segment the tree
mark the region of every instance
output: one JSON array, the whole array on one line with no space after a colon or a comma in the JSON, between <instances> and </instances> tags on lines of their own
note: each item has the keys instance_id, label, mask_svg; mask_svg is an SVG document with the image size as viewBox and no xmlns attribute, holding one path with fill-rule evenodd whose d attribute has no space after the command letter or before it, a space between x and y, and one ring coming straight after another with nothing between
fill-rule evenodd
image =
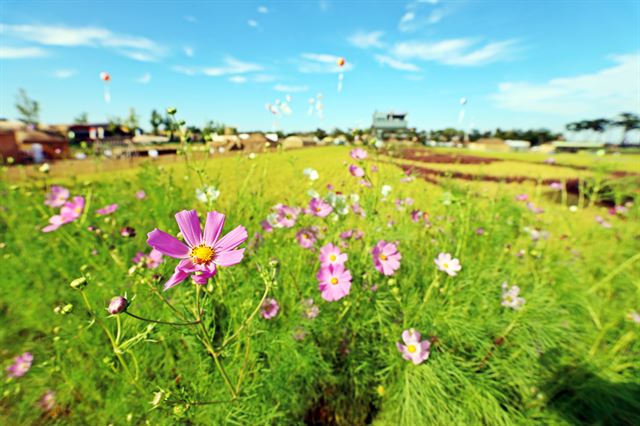
<instances>
[{"instance_id":1,"label":"tree","mask_svg":"<svg viewBox=\"0 0 640 426\"><path fill-rule=\"evenodd\" d=\"M21 88L18 93L15 106L18 111L19 115L19 120L26 124L33 125L37 125L39 121L40 106L38 102L30 98L25 90Z\"/></svg>"},{"instance_id":2,"label":"tree","mask_svg":"<svg viewBox=\"0 0 640 426\"><path fill-rule=\"evenodd\" d=\"M161 114L156 110L154 108L151 113L150 123L152 128L152 132L154 135L158 135L159 131L159 127L163 124L163 118Z\"/></svg>"},{"instance_id":3,"label":"tree","mask_svg":"<svg viewBox=\"0 0 640 426\"><path fill-rule=\"evenodd\" d=\"M128 117L124 120L123 124L127 127L128 127L130 131L135 132L135 131L139 126L139 118L137 114L136 113L134 108L130 108Z\"/></svg>"},{"instance_id":4,"label":"tree","mask_svg":"<svg viewBox=\"0 0 640 426\"><path fill-rule=\"evenodd\" d=\"M89 120L88 113L86 112L81 112L79 115L74 118L74 123L77 124L88 124Z\"/></svg>"},{"instance_id":5,"label":"tree","mask_svg":"<svg viewBox=\"0 0 640 426\"><path fill-rule=\"evenodd\" d=\"M622 144L626 144L626 138L629 131L636 130L640 129L640 118L637 114L629 113L621 113L613 124L614 125L623 129L623 135Z\"/></svg>"}]
</instances>

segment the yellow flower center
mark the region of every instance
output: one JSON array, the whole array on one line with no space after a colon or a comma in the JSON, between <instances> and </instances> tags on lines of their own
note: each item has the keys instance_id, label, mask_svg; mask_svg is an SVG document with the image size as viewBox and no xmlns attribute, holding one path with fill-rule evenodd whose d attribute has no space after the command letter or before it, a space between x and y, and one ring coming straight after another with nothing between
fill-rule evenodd
<instances>
[{"instance_id":1,"label":"yellow flower center","mask_svg":"<svg viewBox=\"0 0 640 426\"><path fill-rule=\"evenodd\" d=\"M333 254L329 256L330 261L336 261L337 257L336 259L336 256Z\"/></svg>"},{"instance_id":2,"label":"yellow flower center","mask_svg":"<svg viewBox=\"0 0 640 426\"><path fill-rule=\"evenodd\" d=\"M510 296L505 296L505 302L510 303L514 302L513 301L513 298Z\"/></svg>"},{"instance_id":3,"label":"yellow flower center","mask_svg":"<svg viewBox=\"0 0 640 426\"><path fill-rule=\"evenodd\" d=\"M443 263L443 269L447 269L449 268L449 264L447 263Z\"/></svg>"},{"instance_id":4,"label":"yellow flower center","mask_svg":"<svg viewBox=\"0 0 640 426\"><path fill-rule=\"evenodd\" d=\"M332 278L330 282L332 283L330 284L337 285L338 283L338 279L334 277L335 278Z\"/></svg>"},{"instance_id":5,"label":"yellow flower center","mask_svg":"<svg viewBox=\"0 0 640 426\"><path fill-rule=\"evenodd\" d=\"M76 207L75 210L76 213L79 214L82 212L82 207Z\"/></svg>"},{"instance_id":6,"label":"yellow flower center","mask_svg":"<svg viewBox=\"0 0 640 426\"><path fill-rule=\"evenodd\" d=\"M320 207L316 207L315 210L316 212L320 212L321 210L321 208Z\"/></svg>"},{"instance_id":7,"label":"yellow flower center","mask_svg":"<svg viewBox=\"0 0 640 426\"><path fill-rule=\"evenodd\" d=\"M210 247L203 245L199 245L201 246L194 247L191 252L192 261L196 264L205 264L211 261L214 255L214 250Z\"/></svg>"},{"instance_id":8,"label":"yellow flower center","mask_svg":"<svg viewBox=\"0 0 640 426\"><path fill-rule=\"evenodd\" d=\"M387 256L384 254L382 254L379 256L380 260L384 260L383 261L387 260Z\"/></svg>"},{"instance_id":9,"label":"yellow flower center","mask_svg":"<svg viewBox=\"0 0 640 426\"><path fill-rule=\"evenodd\" d=\"M412 353L416 352L417 349L416 349L415 345L408 345L407 349L408 351L408 352Z\"/></svg>"}]
</instances>

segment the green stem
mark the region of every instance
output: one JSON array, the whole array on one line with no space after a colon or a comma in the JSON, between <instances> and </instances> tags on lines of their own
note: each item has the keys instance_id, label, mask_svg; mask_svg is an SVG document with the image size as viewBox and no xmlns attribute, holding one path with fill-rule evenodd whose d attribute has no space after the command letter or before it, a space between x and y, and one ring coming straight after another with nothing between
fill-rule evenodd
<instances>
[{"instance_id":1,"label":"green stem","mask_svg":"<svg viewBox=\"0 0 640 426\"><path fill-rule=\"evenodd\" d=\"M224 340L221 346L218 350L219 354L229 342L237 337L240 333L252 320L257 314L260 310L267 296L270 289L270 284L267 280L265 287L265 290L261 299L254 310L248 318L247 318L233 335Z\"/></svg>"},{"instance_id":2,"label":"green stem","mask_svg":"<svg viewBox=\"0 0 640 426\"><path fill-rule=\"evenodd\" d=\"M198 321L203 334L203 338L202 340L207 350L214 360L216 366L223 378L232 395L232 400L236 400L237 396L235 389L227 373L219 359L218 355L211 344L211 338L205 325L202 320L200 304L201 300L200 299L201 286L196 284L196 313Z\"/></svg>"}]
</instances>

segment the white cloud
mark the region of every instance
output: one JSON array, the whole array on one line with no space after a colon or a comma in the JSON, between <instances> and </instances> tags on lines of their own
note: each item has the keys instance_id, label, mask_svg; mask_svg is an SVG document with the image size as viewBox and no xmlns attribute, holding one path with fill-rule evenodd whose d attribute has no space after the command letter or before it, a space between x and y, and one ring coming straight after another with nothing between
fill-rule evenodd
<instances>
[{"instance_id":1,"label":"white cloud","mask_svg":"<svg viewBox=\"0 0 640 426\"><path fill-rule=\"evenodd\" d=\"M381 31L377 31L367 32L360 31L355 33L348 38L348 42L352 45L356 47L365 49L371 47L378 48L382 48L386 45L379 39L385 34Z\"/></svg>"},{"instance_id":2,"label":"white cloud","mask_svg":"<svg viewBox=\"0 0 640 426\"><path fill-rule=\"evenodd\" d=\"M247 82L247 78L243 76L236 75L236 76L229 77L229 79L228 80L233 83L240 84L246 83Z\"/></svg>"},{"instance_id":3,"label":"white cloud","mask_svg":"<svg viewBox=\"0 0 640 426\"><path fill-rule=\"evenodd\" d=\"M420 68L414 64L408 62L404 62L388 56L382 55L375 55L374 57L377 62L381 65L385 65L397 70L411 72L419 72Z\"/></svg>"},{"instance_id":4,"label":"white cloud","mask_svg":"<svg viewBox=\"0 0 640 426\"><path fill-rule=\"evenodd\" d=\"M224 65L213 67L188 67L180 65L174 66L172 69L177 72L191 76L200 74L215 77L229 75L236 75L260 71L264 68L261 65L242 61L230 56L223 59Z\"/></svg>"},{"instance_id":5,"label":"white cloud","mask_svg":"<svg viewBox=\"0 0 640 426\"><path fill-rule=\"evenodd\" d=\"M416 59L428 61L435 61L446 65L467 66L474 66L481 65L501 60L510 59L514 51L517 44L515 40L509 40L491 43L479 47L476 41L469 39L449 39L436 42L430 42L410 41L398 43L393 47L392 52L396 57L407 59Z\"/></svg>"},{"instance_id":6,"label":"white cloud","mask_svg":"<svg viewBox=\"0 0 640 426\"><path fill-rule=\"evenodd\" d=\"M280 92L297 93L309 91L309 87L305 85L297 86L292 86L280 84L276 84L273 89Z\"/></svg>"},{"instance_id":7,"label":"white cloud","mask_svg":"<svg viewBox=\"0 0 640 426\"><path fill-rule=\"evenodd\" d=\"M590 115L608 116L615 115L623 111L637 111L639 107L640 91L640 51L632 54L621 55L612 57L614 65L593 73L567 77L555 78L543 83L517 82L506 82L499 85L498 92L491 96L498 107L515 111L545 113L570 117L583 118Z\"/></svg>"},{"instance_id":8,"label":"white cloud","mask_svg":"<svg viewBox=\"0 0 640 426\"><path fill-rule=\"evenodd\" d=\"M53 76L56 78L61 79L65 79L73 77L77 72L76 70L72 69L61 69L54 71Z\"/></svg>"},{"instance_id":9,"label":"white cloud","mask_svg":"<svg viewBox=\"0 0 640 426\"><path fill-rule=\"evenodd\" d=\"M248 25L253 28L257 28L258 26L258 22L252 19L251 19L247 21L247 23Z\"/></svg>"},{"instance_id":10,"label":"white cloud","mask_svg":"<svg viewBox=\"0 0 640 426\"><path fill-rule=\"evenodd\" d=\"M265 6L259 6L257 9L258 13L265 14L267 14L269 11L267 7Z\"/></svg>"},{"instance_id":11,"label":"white cloud","mask_svg":"<svg viewBox=\"0 0 640 426\"><path fill-rule=\"evenodd\" d=\"M415 14L414 12L406 12L401 18L400 23L401 27L404 24L406 24L414 20L416 15Z\"/></svg>"},{"instance_id":12,"label":"white cloud","mask_svg":"<svg viewBox=\"0 0 640 426\"><path fill-rule=\"evenodd\" d=\"M164 48L148 38L115 33L107 29L98 27L68 27L60 25L10 25L0 24L0 34L7 37L34 42L46 46L103 48L110 49L135 60L144 61L157 61L164 53Z\"/></svg>"},{"instance_id":13,"label":"white cloud","mask_svg":"<svg viewBox=\"0 0 640 426\"><path fill-rule=\"evenodd\" d=\"M36 47L16 47L4 46L0 45L0 59L17 59L34 58L48 56L48 52L42 48Z\"/></svg>"},{"instance_id":14,"label":"white cloud","mask_svg":"<svg viewBox=\"0 0 640 426\"><path fill-rule=\"evenodd\" d=\"M148 73L145 73L135 81L139 82L137 83L143 84L149 84L152 78L151 74L147 72Z\"/></svg>"},{"instance_id":15,"label":"white cloud","mask_svg":"<svg viewBox=\"0 0 640 426\"><path fill-rule=\"evenodd\" d=\"M191 57L193 57L195 53L195 51L193 47L189 46L185 46L183 49L184 52L186 56Z\"/></svg>"},{"instance_id":16,"label":"white cloud","mask_svg":"<svg viewBox=\"0 0 640 426\"><path fill-rule=\"evenodd\" d=\"M351 63L347 62L341 67L337 63L340 58L339 56L329 54L305 53L301 55L302 60L298 64L298 70L303 73L333 73L346 72L352 70L353 66Z\"/></svg>"},{"instance_id":17,"label":"white cloud","mask_svg":"<svg viewBox=\"0 0 640 426\"><path fill-rule=\"evenodd\" d=\"M398 28L401 32L412 32L428 25L432 25L438 23L456 7L451 5L435 8L434 5L438 4L439 0L417 0L407 4L406 11L402 16L399 23Z\"/></svg>"}]
</instances>

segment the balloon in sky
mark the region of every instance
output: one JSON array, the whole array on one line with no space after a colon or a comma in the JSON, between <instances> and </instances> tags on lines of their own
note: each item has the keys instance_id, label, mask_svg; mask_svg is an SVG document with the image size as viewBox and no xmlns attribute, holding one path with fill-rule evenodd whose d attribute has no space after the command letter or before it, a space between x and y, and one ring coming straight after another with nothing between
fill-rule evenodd
<instances>
[{"instance_id":1,"label":"balloon in sky","mask_svg":"<svg viewBox=\"0 0 640 426\"><path fill-rule=\"evenodd\" d=\"M460 103L462 106L466 105L467 101L467 98L464 97L460 99Z\"/></svg>"},{"instance_id":2,"label":"balloon in sky","mask_svg":"<svg viewBox=\"0 0 640 426\"><path fill-rule=\"evenodd\" d=\"M110 103L111 97L109 90L108 84L111 80L111 75L108 73L104 71L100 73L100 78L104 83L104 99L106 103Z\"/></svg>"},{"instance_id":3,"label":"balloon in sky","mask_svg":"<svg viewBox=\"0 0 640 426\"><path fill-rule=\"evenodd\" d=\"M339 57L337 60L337 62L338 66L343 67L345 64L345 59L343 57Z\"/></svg>"}]
</instances>

